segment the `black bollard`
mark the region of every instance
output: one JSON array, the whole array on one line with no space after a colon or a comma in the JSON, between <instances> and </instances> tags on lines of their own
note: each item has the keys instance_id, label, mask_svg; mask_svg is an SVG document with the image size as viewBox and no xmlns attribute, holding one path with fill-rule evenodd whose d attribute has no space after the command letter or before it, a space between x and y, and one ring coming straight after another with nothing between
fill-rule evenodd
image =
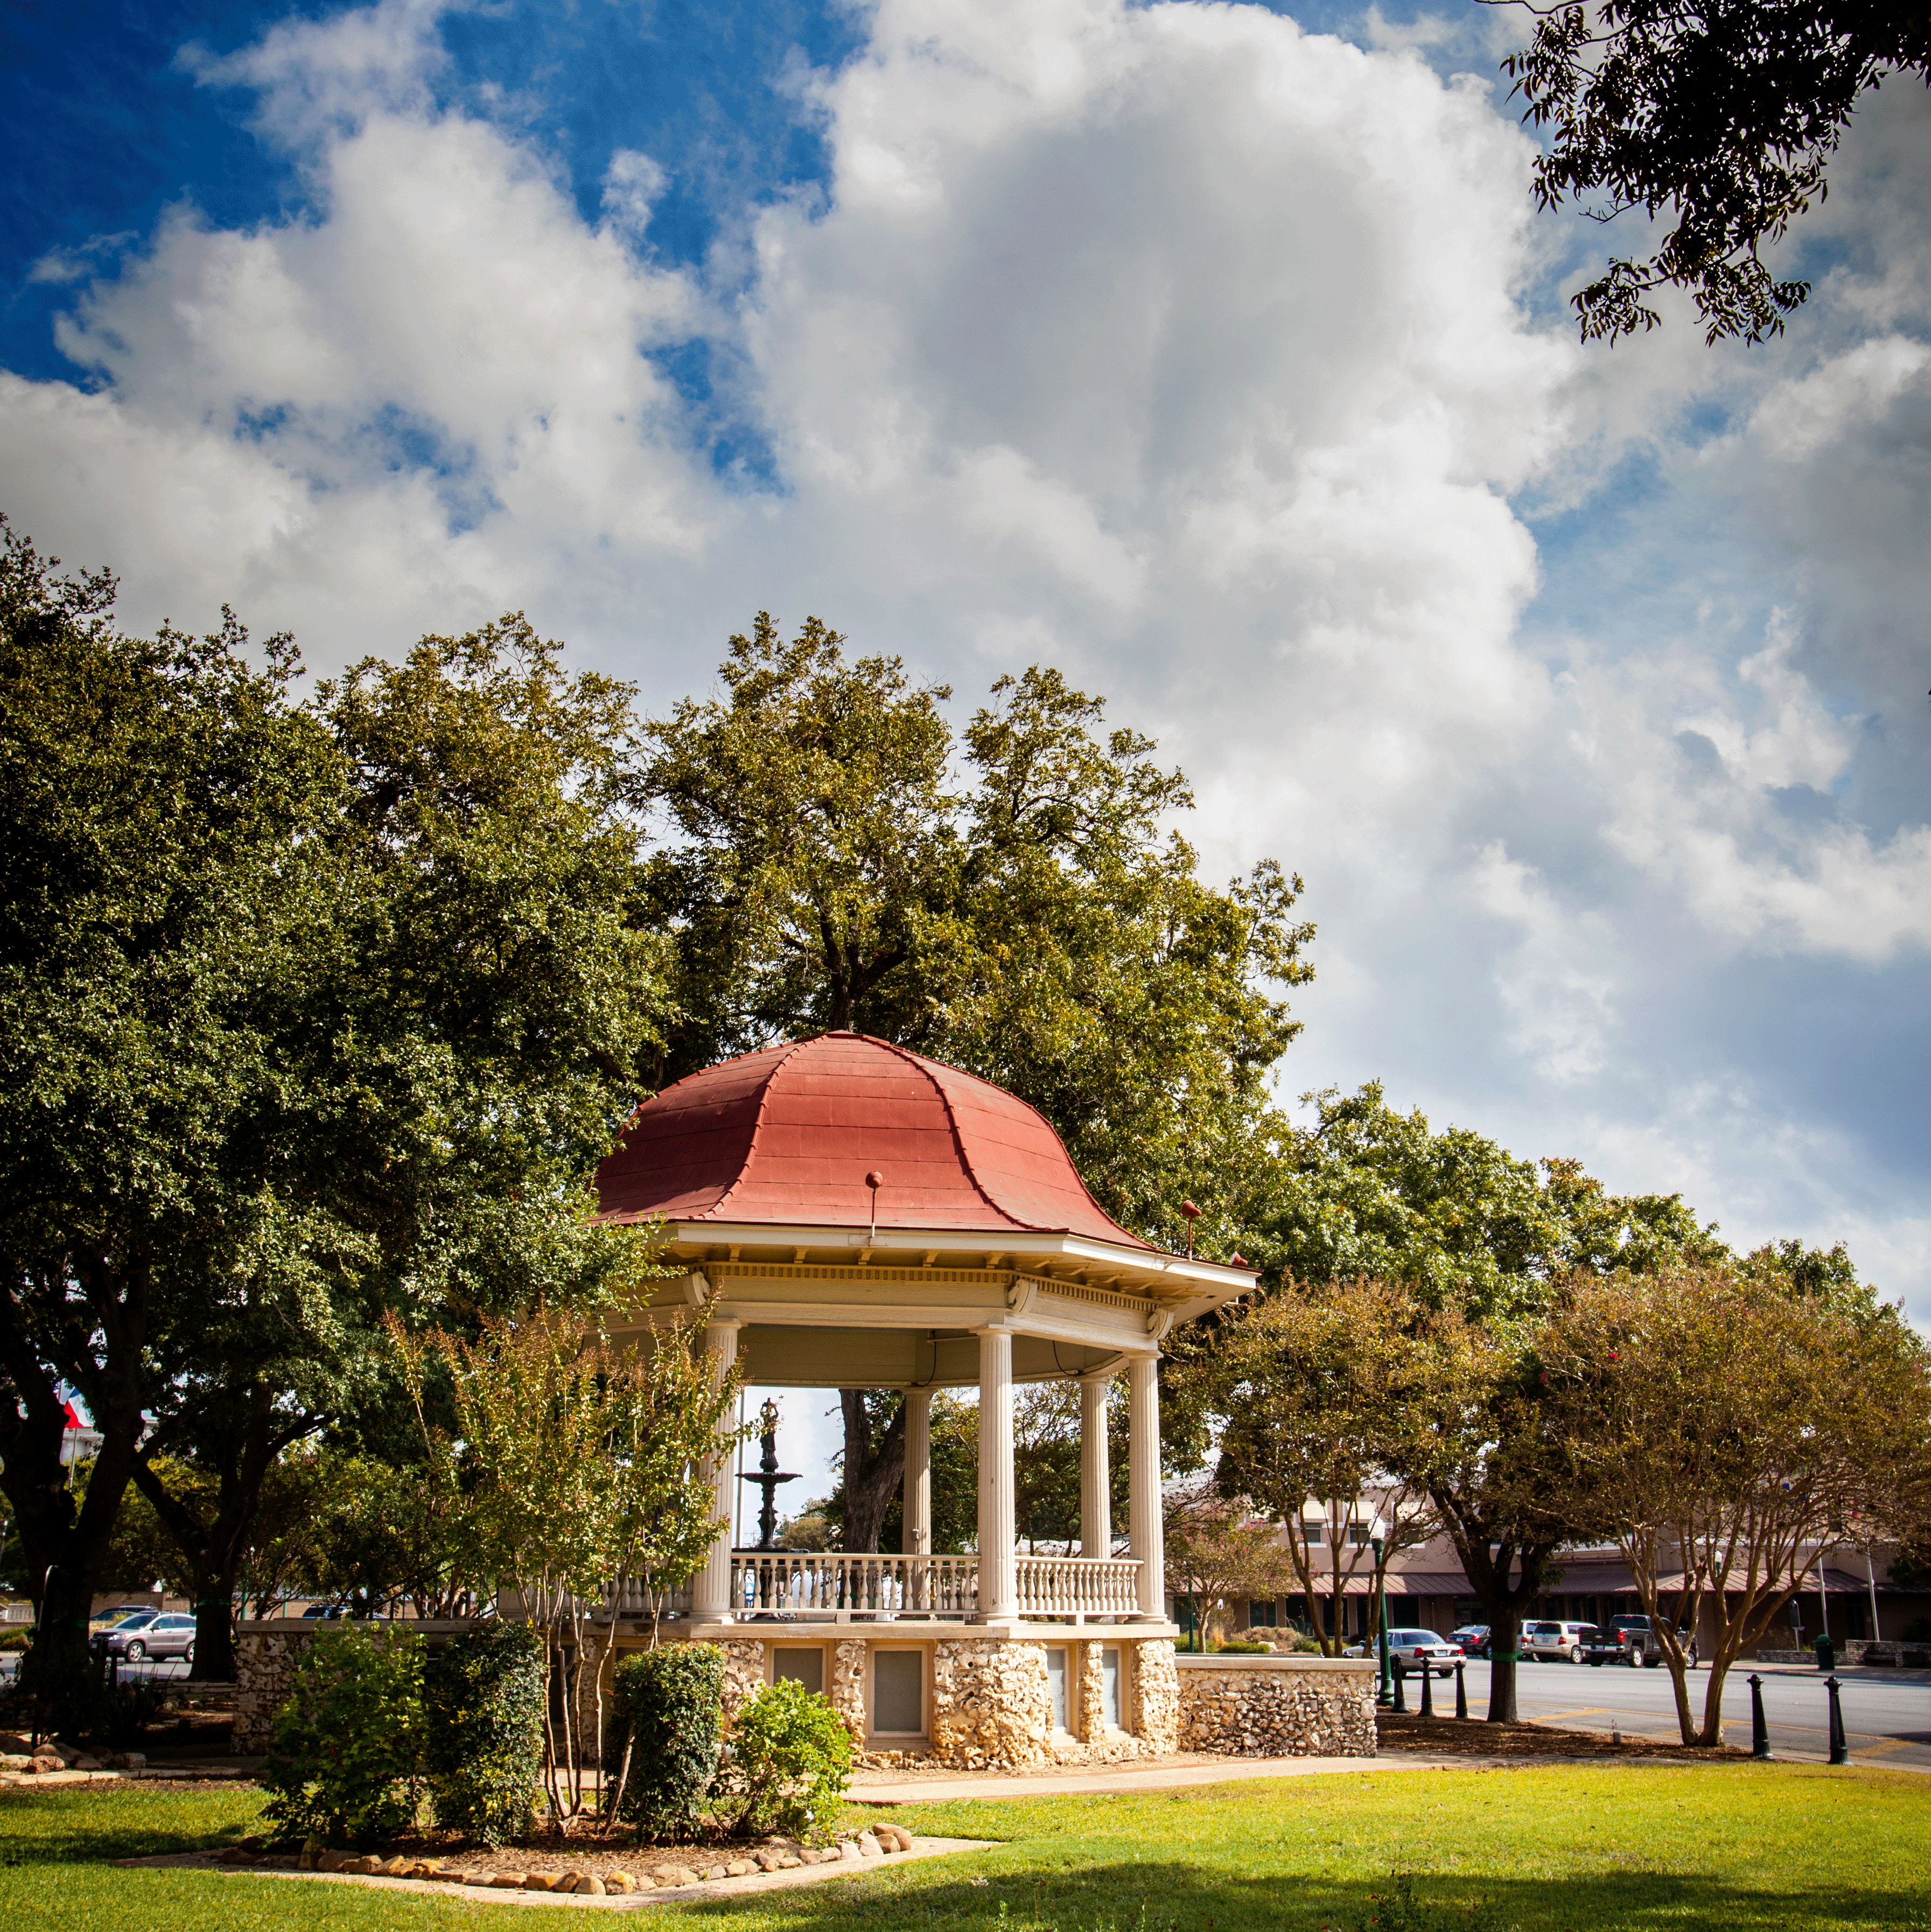
<instances>
[{"instance_id":1,"label":"black bollard","mask_svg":"<svg viewBox=\"0 0 1931 1932\"><path fill-rule=\"evenodd\" d=\"M1759 1674L1753 1673L1748 1679L1752 1694L1753 1759L1761 1761L1771 1761L1762 1689L1763 1680Z\"/></svg>"},{"instance_id":2,"label":"black bollard","mask_svg":"<svg viewBox=\"0 0 1931 1932\"><path fill-rule=\"evenodd\" d=\"M1458 1720L1465 1721L1468 1716L1465 1680L1465 1660L1458 1658L1455 1665L1456 1685L1456 1714Z\"/></svg>"},{"instance_id":3,"label":"black bollard","mask_svg":"<svg viewBox=\"0 0 1931 1932\"><path fill-rule=\"evenodd\" d=\"M1393 1710L1397 1712L1405 1714L1407 1710L1405 1694L1405 1674L1398 1666L1393 1671Z\"/></svg>"},{"instance_id":4,"label":"black bollard","mask_svg":"<svg viewBox=\"0 0 1931 1932\"><path fill-rule=\"evenodd\" d=\"M1433 1668L1429 1660L1425 1658L1422 1660L1421 1674L1422 1691L1420 1713L1422 1717L1432 1718L1434 1714L1432 1694Z\"/></svg>"},{"instance_id":5,"label":"black bollard","mask_svg":"<svg viewBox=\"0 0 1931 1932\"><path fill-rule=\"evenodd\" d=\"M1829 1702L1829 1763L1833 1766L1845 1766L1849 1762L1847 1744L1841 1709L1839 1681L1833 1676L1826 1679Z\"/></svg>"}]
</instances>

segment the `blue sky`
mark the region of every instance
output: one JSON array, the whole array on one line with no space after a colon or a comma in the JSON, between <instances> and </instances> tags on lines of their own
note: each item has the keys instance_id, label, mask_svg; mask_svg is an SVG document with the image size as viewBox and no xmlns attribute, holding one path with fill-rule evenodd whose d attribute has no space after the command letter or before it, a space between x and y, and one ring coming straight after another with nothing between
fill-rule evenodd
<instances>
[{"instance_id":1,"label":"blue sky","mask_svg":"<svg viewBox=\"0 0 1931 1932\"><path fill-rule=\"evenodd\" d=\"M1001 670L1054 661L1161 740L1196 780L1198 842L1216 871L1273 854L1304 873L1321 936L1284 1091L1381 1078L1396 1100L1495 1135L1522 1155L1577 1154L1618 1189L1678 1189L1735 1238L1843 1239L1878 1285L1931 1318L1931 1139L1924 1100L1931 934L1931 670L1924 627L1931 519L1931 119L1924 89L1894 85L1863 106L1820 209L1786 250L1818 293L1776 345L1708 350L1686 318L1614 351L1575 342L1565 299L1615 236L1531 207L1528 144L1495 74L1518 26L1490 8L1125 6L1118 0L878 0L876 4L244 6L22 3L0 16L0 508L51 549L122 572L126 620L207 624L230 601L259 632L290 627L319 668L517 608L662 705L700 685L754 610L820 616L974 697Z\"/></svg>"}]
</instances>

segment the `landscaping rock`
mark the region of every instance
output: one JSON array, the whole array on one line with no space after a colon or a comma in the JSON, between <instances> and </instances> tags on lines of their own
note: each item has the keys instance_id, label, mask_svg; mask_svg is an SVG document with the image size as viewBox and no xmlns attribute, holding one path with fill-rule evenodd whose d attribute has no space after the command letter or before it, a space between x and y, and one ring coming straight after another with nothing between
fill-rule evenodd
<instances>
[{"instance_id":1,"label":"landscaping rock","mask_svg":"<svg viewBox=\"0 0 1931 1932\"><path fill-rule=\"evenodd\" d=\"M802 1860L799 1856L787 1852L779 1856L776 1862L778 1869L795 1869L800 1866Z\"/></svg>"},{"instance_id":2,"label":"landscaping rock","mask_svg":"<svg viewBox=\"0 0 1931 1932\"><path fill-rule=\"evenodd\" d=\"M27 1738L15 1733L0 1732L0 1754L31 1756L33 1747Z\"/></svg>"},{"instance_id":3,"label":"landscaping rock","mask_svg":"<svg viewBox=\"0 0 1931 1932\"><path fill-rule=\"evenodd\" d=\"M856 1840L857 1848L861 1857L875 1858L882 1855L882 1849L878 1838L869 1830L861 1834Z\"/></svg>"},{"instance_id":4,"label":"landscaping rock","mask_svg":"<svg viewBox=\"0 0 1931 1932\"><path fill-rule=\"evenodd\" d=\"M753 1852L751 1856L758 1869L766 1873L779 1868L781 1854L775 1850L766 1848L761 1848Z\"/></svg>"},{"instance_id":5,"label":"landscaping rock","mask_svg":"<svg viewBox=\"0 0 1931 1932\"><path fill-rule=\"evenodd\" d=\"M532 1872L526 1876L523 1888L529 1891L548 1892L556 1889L560 1882L560 1875L554 1873L544 1872Z\"/></svg>"},{"instance_id":6,"label":"landscaping rock","mask_svg":"<svg viewBox=\"0 0 1931 1932\"><path fill-rule=\"evenodd\" d=\"M605 1874L603 1881L607 1893L628 1894L638 1888L637 1881L631 1874L619 1870Z\"/></svg>"},{"instance_id":7,"label":"landscaping rock","mask_svg":"<svg viewBox=\"0 0 1931 1932\"><path fill-rule=\"evenodd\" d=\"M499 1873L490 1881L493 1888L520 1889L524 1888L527 1875L521 1873Z\"/></svg>"},{"instance_id":8,"label":"landscaping rock","mask_svg":"<svg viewBox=\"0 0 1931 1932\"><path fill-rule=\"evenodd\" d=\"M718 1881L724 1880L729 1875L725 1865L720 1864L707 1868L703 1874L706 1881Z\"/></svg>"},{"instance_id":9,"label":"landscaping rock","mask_svg":"<svg viewBox=\"0 0 1931 1932\"><path fill-rule=\"evenodd\" d=\"M608 1888L604 1880L595 1874L585 1874L578 1880L574 1889L578 1895L605 1896Z\"/></svg>"},{"instance_id":10,"label":"landscaping rock","mask_svg":"<svg viewBox=\"0 0 1931 1932\"><path fill-rule=\"evenodd\" d=\"M76 1754L68 1766L70 1769L93 1772L102 1770L106 1768L99 1758L91 1754L82 1753Z\"/></svg>"},{"instance_id":11,"label":"landscaping rock","mask_svg":"<svg viewBox=\"0 0 1931 1932\"><path fill-rule=\"evenodd\" d=\"M760 1869L755 1861L751 1858L739 1858L728 1860L723 1868L726 1877L738 1877L749 1875Z\"/></svg>"}]
</instances>

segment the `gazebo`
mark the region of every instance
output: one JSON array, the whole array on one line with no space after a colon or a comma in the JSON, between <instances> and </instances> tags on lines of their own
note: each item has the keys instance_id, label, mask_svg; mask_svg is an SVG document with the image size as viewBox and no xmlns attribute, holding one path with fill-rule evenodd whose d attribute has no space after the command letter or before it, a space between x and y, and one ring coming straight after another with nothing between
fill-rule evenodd
<instances>
[{"instance_id":1,"label":"gazebo","mask_svg":"<svg viewBox=\"0 0 1931 1932\"><path fill-rule=\"evenodd\" d=\"M1175 1748L1177 1690L1162 1568L1158 1357L1170 1328L1246 1292L1253 1273L1156 1249L1110 1220L1086 1190L1056 1133L1033 1108L987 1082L871 1037L836 1032L751 1053L685 1078L641 1106L598 1176L602 1220L665 1223L671 1276L632 1320L637 1335L702 1310L706 1346L721 1376L735 1360L754 1385L901 1390L907 1404L903 1552L894 1554L736 1550L724 1533L664 1633L724 1646L733 1698L784 1676L826 1693L868 1751L985 1766L1156 1754ZM1081 1554L1042 1558L1016 1551L1012 1409L1015 1384L1077 1379L1082 1393ZM976 1555L932 1552L929 1412L934 1389L977 1386L979 1402ZM1123 1372L1129 1393L1129 1534L1122 1556L1110 1517L1106 1408L1109 1382ZM719 1518L731 1520L732 1470L714 1468Z\"/></svg>"}]
</instances>

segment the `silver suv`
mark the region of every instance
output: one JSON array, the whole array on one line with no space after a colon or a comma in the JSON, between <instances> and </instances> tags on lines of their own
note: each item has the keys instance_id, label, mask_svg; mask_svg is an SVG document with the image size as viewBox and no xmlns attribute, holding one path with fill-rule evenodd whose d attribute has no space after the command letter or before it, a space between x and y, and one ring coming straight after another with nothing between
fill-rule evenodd
<instances>
[{"instance_id":1,"label":"silver suv","mask_svg":"<svg viewBox=\"0 0 1931 1932\"><path fill-rule=\"evenodd\" d=\"M1586 1623L1540 1621L1525 1623L1521 1627L1520 1652L1525 1659L1564 1661L1579 1665L1583 1661L1585 1648L1598 1638L1597 1627Z\"/></svg>"},{"instance_id":2,"label":"silver suv","mask_svg":"<svg viewBox=\"0 0 1931 1932\"><path fill-rule=\"evenodd\" d=\"M94 1640L109 1653L133 1664L149 1658L181 1657L192 1665L195 1648L196 1619L190 1615L143 1610L124 1618Z\"/></svg>"}]
</instances>

